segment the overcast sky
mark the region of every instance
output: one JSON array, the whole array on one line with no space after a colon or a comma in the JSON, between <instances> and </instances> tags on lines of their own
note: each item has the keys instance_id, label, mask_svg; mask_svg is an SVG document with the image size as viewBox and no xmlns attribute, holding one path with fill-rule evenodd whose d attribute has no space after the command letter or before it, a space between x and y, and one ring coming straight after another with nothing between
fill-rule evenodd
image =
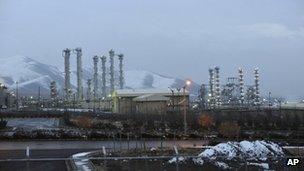
<instances>
[{"instance_id":1,"label":"overcast sky","mask_svg":"<svg viewBox=\"0 0 304 171\"><path fill-rule=\"evenodd\" d=\"M259 67L261 74L261 85L264 92L271 91L275 94L284 95L290 98L304 97L304 0L186 0L182 1L176 0L113 0L109 1L95 0L0 0L0 57L8 57L16 55L24 55L62 68L63 64L61 53L63 48L83 47L83 62L90 65L93 55L107 54L110 48L125 54L126 69L138 69L147 70L169 76L183 78L190 78L199 83L208 83L208 67L220 66L222 82L226 77L236 75L238 67L244 67L247 84L253 84L253 67Z\"/></svg>"}]
</instances>

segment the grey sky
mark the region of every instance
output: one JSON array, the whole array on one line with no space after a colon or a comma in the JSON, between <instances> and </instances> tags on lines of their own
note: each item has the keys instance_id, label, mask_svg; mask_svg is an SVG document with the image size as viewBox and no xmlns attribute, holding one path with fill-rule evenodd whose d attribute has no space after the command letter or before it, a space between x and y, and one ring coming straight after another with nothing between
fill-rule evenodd
<instances>
[{"instance_id":1,"label":"grey sky","mask_svg":"<svg viewBox=\"0 0 304 171\"><path fill-rule=\"evenodd\" d=\"M239 66L244 67L246 76L247 84L253 83L253 70L257 65L261 71L261 85L264 92L271 90L274 94L285 95L290 98L297 97L304 97L304 80L303 76L304 70L304 0L186 0L182 1L174 0L152 0L148 1L118 0L105 1L97 0L0 0L0 57L7 57L17 55L24 55L44 62L62 67L63 63L61 52L62 48L79 46L83 48L85 63L90 63L92 55L99 54L106 54L110 48L126 54L126 69L140 69L152 71L165 75L183 78L191 78L199 83L208 81L208 68L217 65L221 67L222 78L236 74Z\"/></svg>"}]
</instances>

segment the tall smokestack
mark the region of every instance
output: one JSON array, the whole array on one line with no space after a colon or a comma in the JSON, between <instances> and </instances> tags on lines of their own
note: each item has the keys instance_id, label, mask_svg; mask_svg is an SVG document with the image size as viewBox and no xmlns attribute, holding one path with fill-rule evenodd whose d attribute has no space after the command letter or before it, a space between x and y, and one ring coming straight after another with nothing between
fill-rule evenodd
<instances>
[{"instance_id":1,"label":"tall smokestack","mask_svg":"<svg viewBox=\"0 0 304 171\"><path fill-rule=\"evenodd\" d=\"M102 56L101 58L102 66L102 97L104 97L105 99L106 95L106 56Z\"/></svg>"},{"instance_id":2,"label":"tall smokestack","mask_svg":"<svg viewBox=\"0 0 304 171\"><path fill-rule=\"evenodd\" d=\"M260 104L260 95L259 84L260 86L259 79L259 70L260 69L256 68L254 70L254 77L255 87L254 85L255 89L254 87L255 93L255 105L259 106Z\"/></svg>"},{"instance_id":3,"label":"tall smokestack","mask_svg":"<svg viewBox=\"0 0 304 171\"><path fill-rule=\"evenodd\" d=\"M215 91L216 105L217 107L221 106L221 98L220 100L221 96L220 83L219 74L219 70L221 69L217 66L216 68L215 66Z\"/></svg>"},{"instance_id":4,"label":"tall smokestack","mask_svg":"<svg viewBox=\"0 0 304 171\"><path fill-rule=\"evenodd\" d=\"M82 59L81 61L82 53L82 49L80 48L76 48L75 50L77 58L77 98L79 101L83 100L83 92L82 77Z\"/></svg>"},{"instance_id":5,"label":"tall smokestack","mask_svg":"<svg viewBox=\"0 0 304 171\"><path fill-rule=\"evenodd\" d=\"M124 79L123 74L123 54L119 54L118 56L119 60L119 83L120 89L123 89L123 85L124 87L123 83Z\"/></svg>"},{"instance_id":6,"label":"tall smokestack","mask_svg":"<svg viewBox=\"0 0 304 171\"><path fill-rule=\"evenodd\" d=\"M212 108L214 105L214 99L215 101L214 94L214 70L210 68L209 71L209 103Z\"/></svg>"},{"instance_id":7,"label":"tall smokestack","mask_svg":"<svg viewBox=\"0 0 304 171\"><path fill-rule=\"evenodd\" d=\"M109 51L110 61L110 93L112 94L114 90L114 57L115 53L112 49Z\"/></svg>"},{"instance_id":8,"label":"tall smokestack","mask_svg":"<svg viewBox=\"0 0 304 171\"><path fill-rule=\"evenodd\" d=\"M66 48L68 49L64 49L62 55L64 58L65 74L65 84L64 88L65 94L65 100L68 101L70 100L71 91L70 76L70 49Z\"/></svg>"},{"instance_id":9,"label":"tall smokestack","mask_svg":"<svg viewBox=\"0 0 304 171\"><path fill-rule=\"evenodd\" d=\"M243 105L244 103L245 98L244 85L244 73L242 68L239 68L238 72L239 74L239 79L238 77L239 85L240 97L239 101L240 99L240 104Z\"/></svg>"},{"instance_id":10,"label":"tall smokestack","mask_svg":"<svg viewBox=\"0 0 304 171\"><path fill-rule=\"evenodd\" d=\"M89 79L87 81L87 100L90 101L91 101L92 95L92 88L91 90L92 85L92 81L93 80Z\"/></svg>"},{"instance_id":11,"label":"tall smokestack","mask_svg":"<svg viewBox=\"0 0 304 171\"><path fill-rule=\"evenodd\" d=\"M93 92L94 100L96 100L98 93L97 95L98 91L98 57L97 55L93 57L94 67L94 72L93 79L94 83Z\"/></svg>"}]
</instances>

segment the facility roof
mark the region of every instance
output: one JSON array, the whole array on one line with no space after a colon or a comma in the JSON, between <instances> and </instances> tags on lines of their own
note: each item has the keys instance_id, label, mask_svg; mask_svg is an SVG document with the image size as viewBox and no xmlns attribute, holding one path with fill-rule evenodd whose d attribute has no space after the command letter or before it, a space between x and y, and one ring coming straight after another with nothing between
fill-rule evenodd
<instances>
[{"instance_id":1,"label":"facility roof","mask_svg":"<svg viewBox=\"0 0 304 171\"><path fill-rule=\"evenodd\" d=\"M172 96L173 94L175 95L179 95L179 96L183 95L183 91L182 89L179 93L176 89L173 90L174 94L170 89L120 89L115 91L115 96L122 97L135 97L144 95L149 94L155 94L165 96ZM186 89L185 94L188 95L189 95L189 93Z\"/></svg>"},{"instance_id":2,"label":"facility roof","mask_svg":"<svg viewBox=\"0 0 304 171\"><path fill-rule=\"evenodd\" d=\"M146 95L139 96L133 99L135 101L168 101L169 99L169 98L159 94L144 94Z\"/></svg>"}]
</instances>

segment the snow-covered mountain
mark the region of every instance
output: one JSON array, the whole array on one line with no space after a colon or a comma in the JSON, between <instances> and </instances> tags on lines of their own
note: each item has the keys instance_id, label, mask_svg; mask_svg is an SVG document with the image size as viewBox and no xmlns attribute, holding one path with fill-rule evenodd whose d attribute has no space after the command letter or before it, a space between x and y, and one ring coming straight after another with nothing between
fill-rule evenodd
<instances>
[{"instance_id":1,"label":"snow-covered mountain","mask_svg":"<svg viewBox=\"0 0 304 171\"><path fill-rule=\"evenodd\" d=\"M36 95L40 86L42 94L48 95L49 90L49 86L51 81L56 81L58 87L61 91L64 84L64 72L55 66L45 64L37 61L28 57L22 56L13 56L15 57L4 58L0 58L0 82L5 84L11 89L15 89L17 85L15 84L17 80L19 88L21 94L25 94L27 95L31 94ZM130 88L134 89L143 88L159 88L178 87L182 87L185 82L181 79L164 76L156 73L140 70L129 70L125 72L125 88ZM83 73L83 84L85 90L86 88L86 80L92 77L92 69L88 67L84 66ZM72 88L75 89L77 84L76 81L76 68L72 68L71 75L71 80ZM194 93L196 93L199 87L195 82L191 88ZM116 80L116 84L118 84L118 80Z\"/></svg>"}]
</instances>

